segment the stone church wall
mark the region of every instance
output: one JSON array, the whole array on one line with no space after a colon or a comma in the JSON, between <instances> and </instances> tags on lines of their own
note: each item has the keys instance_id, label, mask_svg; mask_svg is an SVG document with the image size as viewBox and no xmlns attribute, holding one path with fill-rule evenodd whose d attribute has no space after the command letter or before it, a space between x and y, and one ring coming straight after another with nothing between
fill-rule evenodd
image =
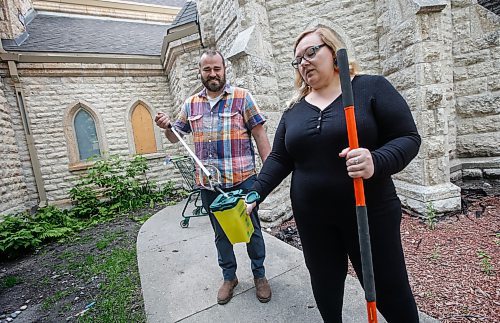
<instances>
[{"instance_id":1,"label":"stone church wall","mask_svg":"<svg viewBox=\"0 0 500 323\"><path fill-rule=\"evenodd\" d=\"M304 1L272 0L266 2L271 30L271 36L278 80L280 103L284 109L286 102L290 100L293 90L294 71L290 63L293 58L293 45L298 35L309 27L318 23L328 26L344 37L353 47L349 48L350 56L359 62L364 73L379 73L378 49L376 23L376 13L373 1L326 1L314 0Z\"/></svg>"},{"instance_id":2,"label":"stone church wall","mask_svg":"<svg viewBox=\"0 0 500 323\"><path fill-rule=\"evenodd\" d=\"M267 119L266 127L271 143L282 112L293 93L294 71L290 64L293 57L293 44L296 37L309 26L322 24L336 31L345 41L351 57L358 61L364 73L385 75L409 103L423 141L419 155L404 171L394 176L403 205L424 214L429 203L439 212L455 209L460 206L460 189L449 181L464 175L480 177L499 174L500 143L500 27L499 16L478 5L476 0L379 0L375 1L269 0L198 0L198 6L203 46L220 50L227 58L227 79L231 84L249 88ZM84 64L18 64L19 73L49 202L66 202L69 190L82 170L70 171L68 149L63 127L65 112L79 102L93 110L101 119L106 154L131 155L129 110L137 102L143 102L154 112L163 111L175 118L183 101L201 88L197 62L203 49L197 42L197 34L168 45L174 50L166 72L156 65ZM13 170L1 178L0 213L21 204L29 207L36 203L37 193L21 121L11 80L7 77L0 86L0 104L1 142L6 157L0 160L0 166L8 165ZM171 145L161 131L155 127L160 145L159 153L148 156L151 167L150 178L162 183L169 179L182 183L172 164L163 165L165 155L186 155L181 144ZM262 204L260 213L264 226L277 224L290 216L288 179Z\"/></svg>"},{"instance_id":3,"label":"stone church wall","mask_svg":"<svg viewBox=\"0 0 500 323\"><path fill-rule=\"evenodd\" d=\"M9 213L24 210L34 205L29 203L29 199L27 187L24 174L21 163L22 159L19 154L18 139L16 135L11 115L16 114L16 105L12 106L7 100L4 93L5 84L5 78L0 81L0 173L0 213Z\"/></svg>"},{"instance_id":4,"label":"stone church wall","mask_svg":"<svg viewBox=\"0 0 500 323\"><path fill-rule=\"evenodd\" d=\"M500 156L500 17L479 5L461 1L452 1L454 34L453 42L454 66L454 84L456 99L456 133L457 137L456 151L452 156L456 158L487 157Z\"/></svg>"},{"instance_id":5,"label":"stone church wall","mask_svg":"<svg viewBox=\"0 0 500 323\"><path fill-rule=\"evenodd\" d=\"M210 6L210 0L198 3L202 27L217 48L223 51L249 37L246 46L239 44L240 54L232 59L235 80L255 93L264 92L269 96L274 92L277 102L265 102L266 96L261 97L264 114L269 114L268 130L271 139L281 112L292 95L294 72L290 65L293 54L293 44L296 37L309 26L320 24L332 28L343 39L351 57L356 59L365 73L381 74L388 78L408 102L423 140L419 155L404 171L396 174L394 178L404 205L421 214L425 213L429 203L440 212L454 210L460 207L460 188L449 182L455 165L462 165L464 157L477 160L482 156L494 158L488 165L498 168L499 119L498 102L498 46L499 32L498 17L479 5L477 1L445 0L430 0L326 1L254 0L224 1L220 0ZM279 205L287 200L286 194L273 194ZM238 30L237 37L221 36L228 29ZM266 76L268 72L275 73L276 88ZM261 36L254 36L248 29L252 24ZM234 7L237 13L234 19L232 12ZM276 221L269 216L270 223Z\"/></svg>"},{"instance_id":6,"label":"stone church wall","mask_svg":"<svg viewBox=\"0 0 500 323\"><path fill-rule=\"evenodd\" d=\"M104 154L131 155L130 135L131 127L127 117L132 106L139 101L148 106L154 112L171 106L172 101L166 78L156 65L151 71L151 66L125 66L109 64L62 64L17 64L24 93L26 108L30 117L35 146L37 151L49 203L68 203L68 193L83 170L69 170L68 144L64 131L64 120L67 110L80 103L94 111L102 122ZM168 179L180 180L178 174L174 175L172 164L167 167L163 164L166 153L170 155L175 154L162 138L156 154L146 155L150 166L149 178L162 185ZM17 110L12 118L17 134L23 133L19 112ZM7 88L6 95L10 106L16 106L13 88ZM27 149L20 149L21 159L27 158ZM155 126L156 135L160 137L164 135ZM76 65L80 68L75 72Z\"/></svg>"}]
</instances>

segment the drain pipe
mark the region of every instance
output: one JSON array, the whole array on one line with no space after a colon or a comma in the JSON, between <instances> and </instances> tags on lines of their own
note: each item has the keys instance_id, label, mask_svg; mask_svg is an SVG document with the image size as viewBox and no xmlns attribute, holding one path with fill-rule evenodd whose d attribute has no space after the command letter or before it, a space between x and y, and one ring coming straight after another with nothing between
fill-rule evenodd
<instances>
[{"instance_id":1,"label":"drain pipe","mask_svg":"<svg viewBox=\"0 0 500 323\"><path fill-rule=\"evenodd\" d=\"M26 111L24 95L23 94L21 81L17 69L16 62L13 60L7 60L10 76L14 83L15 94L23 125L32 167L39 199L39 207L47 206L48 203L39 161L33 138L29 116Z\"/></svg>"}]
</instances>

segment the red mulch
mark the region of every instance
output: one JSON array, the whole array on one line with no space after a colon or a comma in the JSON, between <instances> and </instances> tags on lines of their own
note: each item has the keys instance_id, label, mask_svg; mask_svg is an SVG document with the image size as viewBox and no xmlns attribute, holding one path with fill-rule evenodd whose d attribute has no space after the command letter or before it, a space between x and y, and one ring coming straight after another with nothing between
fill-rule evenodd
<instances>
[{"instance_id":1,"label":"red mulch","mask_svg":"<svg viewBox=\"0 0 500 323\"><path fill-rule=\"evenodd\" d=\"M439 219L434 230L430 229L427 223L416 217L404 214L402 219L401 232L410 281L419 310L445 323L466 322L500 322L500 283L499 279L500 237L500 196L477 197L468 201L466 213L448 215ZM271 233L279 238L300 249L300 241L297 236L293 219L273 229ZM480 258L479 253L491 258ZM349 274L354 275L352 267ZM481 259L488 259L487 264Z\"/></svg>"},{"instance_id":2,"label":"red mulch","mask_svg":"<svg viewBox=\"0 0 500 323\"><path fill-rule=\"evenodd\" d=\"M438 222L434 230L430 230L426 224L416 218L405 215L402 222L401 231L410 280L416 300L420 310L445 322L500 322L500 284L498 271L500 270L499 260L500 252L500 197L489 196L472 203L466 213L444 218ZM490 258L484 262L480 256L481 252ZM491 268L488 272L488 262Z\"/></svg>"}]
</instances>

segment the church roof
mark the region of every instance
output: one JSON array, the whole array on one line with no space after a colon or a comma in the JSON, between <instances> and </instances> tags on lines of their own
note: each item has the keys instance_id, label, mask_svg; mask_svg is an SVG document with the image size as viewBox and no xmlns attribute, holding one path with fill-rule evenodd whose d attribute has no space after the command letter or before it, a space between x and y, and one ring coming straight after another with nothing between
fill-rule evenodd
<instances>
[{"instance_id":1,"label":"church roof","mask_svg":"<svg viewBox=\"0 0 500 323\"><path fill-rule=\"evenodd\" d=\"M170 30L182 25L187 24L193 22L197 22L197 18L198 14L197 11L196 2L194 1L187 1L183 7L179 12L171 26L168 28L170 32Z\"/></svg>"},{"instance_id":2,"label":"church roof","mask_svg":"<svg viewBox=\"0 0 500 323\"><path fill-rule=\"evenodd\" d=\"M53 52L76 53L117 54L138 55L151 55L160 56L162 44L168 25L144 23L106 19L97 19L67 16L61 16L39 13L27 27L29 37L19 46L9 40L2 40L4 49L8 51L23 52ZM156 2L168 2L158 0Z\"/></svg>"}]
</instances>

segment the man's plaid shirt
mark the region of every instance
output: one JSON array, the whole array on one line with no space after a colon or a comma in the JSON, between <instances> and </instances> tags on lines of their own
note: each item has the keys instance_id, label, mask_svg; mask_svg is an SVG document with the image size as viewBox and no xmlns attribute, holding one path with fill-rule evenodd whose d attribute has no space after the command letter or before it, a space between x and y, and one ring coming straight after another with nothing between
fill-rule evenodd
<instances>
[{"instance_id":1,"label":"man's plaid shirt","mask_svg":"<svg viewBox=\"0 0 500 323\"><path fill-rule=\"evenodd\" d=\"M205 166L211 165L216 167L221 172L221 185L225 188L229 188L239 184L256 173L255 154L251 139L251 129L265 121L250 93L246 90L226 84L220 100L211 109L207 96L206 89L188 98L184 103L174 125L177 130L183 134L193 133L193 139L196 155ZM196 170L196 184L201 187L201 177L202 173L197 165Z\"/></svg>"}]
</instances>

